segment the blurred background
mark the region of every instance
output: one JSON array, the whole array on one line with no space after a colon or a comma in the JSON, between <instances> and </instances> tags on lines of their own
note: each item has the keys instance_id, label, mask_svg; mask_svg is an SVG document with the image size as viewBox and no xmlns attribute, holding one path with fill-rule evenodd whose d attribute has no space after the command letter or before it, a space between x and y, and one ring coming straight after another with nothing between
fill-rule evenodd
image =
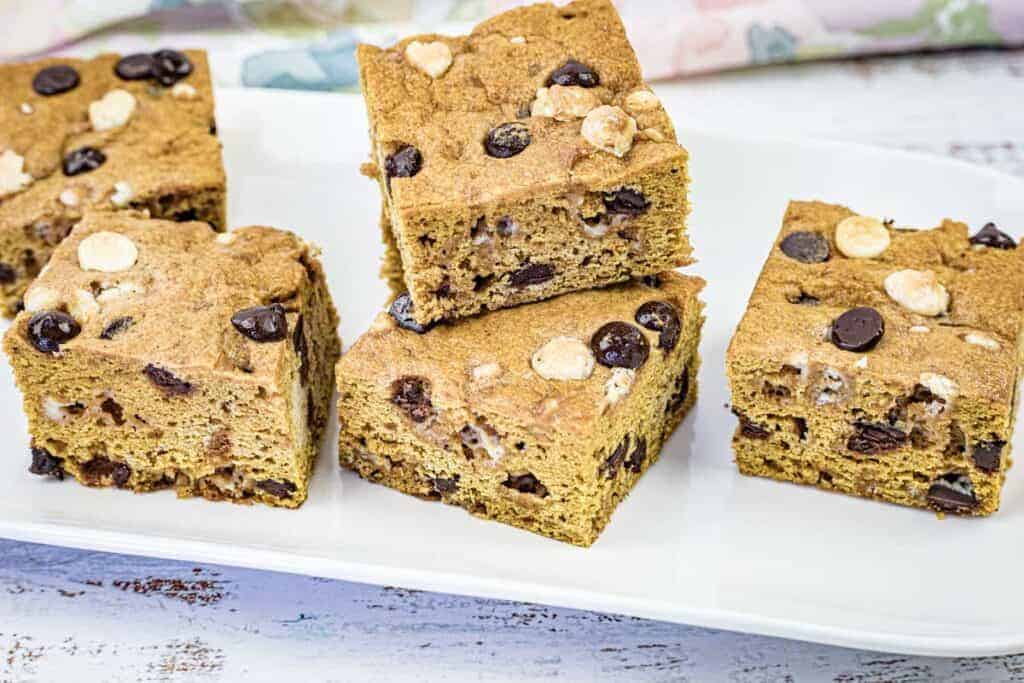
<instances>
[{"instance_id":1,"label":"blurred background","mask_svg":"<svg viewBox=\"0 0 1024 683\"><path fill-rule=\"evenodd\" d=\"M460 33L487 16L521 3L513 0L191 0L0 0L4 29L0 58L13 59L69 48L89 54L104 50L123 52L149 50L159 46L205 47L210 53L216 79L223 85L316 90L344 90L358 87L353 50L359 41L387 44L410 32ZM616 1L648 79L664 79L758 65L871 54L983 46L1006 46L1024 43L1024 0L620 0Z\"/></svg>"}]
</instances>

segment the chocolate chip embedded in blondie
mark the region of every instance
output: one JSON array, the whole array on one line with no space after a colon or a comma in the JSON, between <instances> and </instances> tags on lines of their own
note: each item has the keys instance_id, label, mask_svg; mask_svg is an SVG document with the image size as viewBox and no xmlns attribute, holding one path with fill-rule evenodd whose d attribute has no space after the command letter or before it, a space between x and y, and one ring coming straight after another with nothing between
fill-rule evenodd
<instances>
[{"instance_id":1,"label":"chocolate chip embedded in blondie","mask_svg":"<svg viewBox=\"0 0 1024 683\"><path fill-rule=\"evenodd\" d=\"M904 230L887 221L857 215L843 207L814 202L792 202L787 210L781 234L770 254L726 357L733 407L740 421L733 442L740 472L808 484L853 495L958 514L989 515L999 507L1001 488L1009 466L1018 380L1024 359L1024 250L991 223L972 236L964 224L948 220L934 230Z\"/></svg>"},{"instance_id":2,"label":"chocolate chip embedded in blondie","mask_svg":"<svg viewBox=\"0 0 1024 683\"><path fill-rule=\"evenodd\" d=\"M660 272L690 262L691 249L684 232L687 203L687 152L677 144L670 118L642 78L638 63L613 6L606 0L580 0L560 8L547 3L513 10L486 21L465 37L418 36L385 50L365 45L358 47L362 87L369 112L373 163L365 171L378 177L397 251L419 324L456 318Z\"/></svg>"},{"instance_id":3,"label":"chocolate chip embedded in blondie","mask_svg":"<svg viewBox=\"0 0 1024 683\"><path fill-rule=\"evenodd\" d=\"M591 545L606 525L614 509L658 456L663 443L694 402L703 304L697 299L702 280L671 274L585 292L424 329L407 313L407 296L400 296L344 356L338 366L341 464L369 479L411 494L464 507L472 513L575 544Z\"/></svg>"},{"instance_id":4,"label":"chocolate chip embedded in blondie","mask_svg":"<svg viewBox=\"0 0 1024 683\"><path fill-rule=\"evenodd\" d=\"M26 310L18 315L3 340L22 393L32 439L32 473L63 478L67 473L87 485L120 487L140 491L174 487L180 495L294 507L303 503L333 389L333 369L340 352L336 317L319 261L310 247L292 233L254 226L216 235L205 223L150 220L135 212L89 213L56 249L47 267L26 292Z\"/></svg>"},{"instance_id":5,"label":"chocolate chip embedded in blondie","mask_svg":"<svg viewBox=\"0 0 1024 683\"><path fill-rule=\"evenodd\" d=\"M203 220L221 231L224 227L225 177L214 122L214 102L205 52L164 50L121 58L110 53L91 60L47 59L34 62L0 65L0 224L0 308L8 317L17 311L24 290L46 262L55 247L87 209L145 209L154 217L176 220Z\"/></svg>"}]
</instances>

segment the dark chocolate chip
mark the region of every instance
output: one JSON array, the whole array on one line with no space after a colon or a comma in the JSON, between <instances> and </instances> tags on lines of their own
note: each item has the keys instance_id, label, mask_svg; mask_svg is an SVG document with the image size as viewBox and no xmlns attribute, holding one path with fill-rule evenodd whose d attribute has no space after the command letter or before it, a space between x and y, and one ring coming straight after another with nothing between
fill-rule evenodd
<instances>
[{"instance_id":1,"label":"dark chocolate chip","mask_svg":"<svg viewBox=\"0 0 1024 683\"><path fill-rule=\"evenodd\" d=\"M272 479L264 479L256 482L256 486L273 496L286 499L291 498L292 494L297 491L297 487L294 483L284 480L280 481Z\"/></svg>"},{"instance_id":2,"label":"dark chocolate chip","mask_svg":"<svg viewBox=\"0 0 1024 683\"><path fill-rule=\"evenodd\" d=\"M450 281L446 276L444 280L438 288L434 290L434 293L437 298L450 298L452 294Z\"/></svg>"},{"instance_id":3,"label":"dark chocolate chip","mask_svg":"<svg viewBox=\"0 0 1024 683\"><path fill-rule=\"evenodd\" d=\"M422 164L422 156L418 149L410 145L404 145L385 158L385 172L387 178L402 177L410 177L414 176L421 170Z\"/></svg>"},{"instance_id":4,"label":"dark chocolate chip","mask_svg":"<svg viewBox=\"0 0 1024 683\"><path fill-rule=\"evenodd\" d=\"M520 475L515 475L509 474L505 482L501 482L503 486L519 491L520 493L531 494L543 498L548 495L548 490L532 473L525 473Z\"/></svg>"},{"instance_id":5,"label":"dark chocolate chip","mask_svg":"<svg viewBox=\"0 0 1024 683\"><path fill-rule=\"evenodd\" d=\"M680 374L676 379L672 394L669 399L666 406L666 413L671 414L679 411L685 403L689 392L689 375L688 366L684 366Z\"/></svg>"},{"instance_id":6,"label":"dark chocolate chip","mask_svg":"<svg viewBox=\"0 0 1024 683\"><path fill-rule=\"evenodd\" d=\"M156 65L156 61L152 55L145 53L138 53L123 57L117 63L114 70L116 75L123 80L139 80L148 79L154 76Z\"/></svg>"},{"instance_id":7,"label":"dark chocolate chip","mask_svg":"<svg viewBox=\"0 0 1024 683\"><path fill-rule=\"evenodd\" d=\"M635 317L637 323L647 329L659 332L659 338L658 347L667 351L673 350L677 345L681 331L680 321L674 306L667 302L661 301L651 301L643 304L637 311Z\"/></svg>"},{"instance_id":8,"label":"dark chocolate chip","mask_svg":"<svg viewBox=\"0 0 1024 683\"><path fill-rule=\"evenodd\" d=\"M147 364L144 369L143 372L155 386L159 388L168 396L182 396L190 394L194 388L192 384L177 377L169 371L153 364Z\"/></svg>"},{"instance_id":9,"label":"dark chocolate chip","mask_svg":"<svg viewBox=\"0 0 1024 683\"><path fill-rule=\"evenodd\" d=\"M614 450L599 467L600 472L605 478L610 480L615 478L625 461L629 446L630 439L627 434Z\"/></svg>"},{"instance_id":10,"label":"dark chocolate chip","mask_svg":"<svg viewBox=\"0 0 1024 683\"><path fill-rule=\"evenodd\" d=\"M38 350L45 353L57 353L60 349L60 344L64 343L77 336L81 330L80 325L68 314L58 311L45 311L34 314L30 319L27 326L27 332L30 343Z\"/></svg>"},{"instance_id":11,"label":"dark chocolate chip","mask_svg":"<svg viewBox=\"0 0 1024 683\"><path fill-rule=\"evenodd\" d=\"M398 325L401 328L422 334L428 331L434 327L436 323L432 322L425 325L419 324L414 318L414 306L409 292L403 292L394 300L389 308L389 313Z\"/></svg>"},{"instance_id":12,"label":"dark chocolate chip","mask_svg":"<svg viewBox=\"0 0 1024 683\"><path fill-rule=\"evenodd\" d=\"M805 440L808 431L807 422L805 418L796 417L798 418L793 418L797 433L801 441Z\"/></svg>"},{"instance_id":13,"label":"dark chocolate chip","mask_svg":"<svg viewBox=\"0 0 1024 683\"><path fill-rule=\"evenodd\" d=\"M158 83L165 86L170 86L191 74L193 67L187 55L179 51L168 49L162 49L151 54L154 61L153 76Z\"/></svg>"},{"instance_id":14,"label":"dark chocolate chip","mask_svg":"<svg viewBox=\"0 0 1024 683\"><path fill-rule=\"evenodd\" d=\"M17 278L17 272L13 267L5 263L0 262L0 284L12 284Z\"/></svg>"},{"instance_id":15,"label":"dark chocolate chip","mask_svg":"<svg viewBox=\"0 0 1024 683\"><path fill-rule=\"evenodd\" d=\"M300 315L296 321L292 339L294 349L299 359L300 363L299 373L301 383L304 385L308 383L309 362L308 357L308 346L304 331L303 317Z\"/></svg>"},{"instance_id":16,"label":"dark chocolate chip","mask_svg":"<svg viewBox=\"0 0 1024 683\"><path fill-rule=\"evenodd\" d=\"M73 89L79 85L81 79L76 69L66 65L57 65L42 69L33 77L32 87L39 95L48 96L60 94Z\"/></svg>"},{"instance_id":17,"label":"dark chocolate chip","mask_svg":"<svg viewBox=\"0 0 1024 683\"><path fill-rule=\"evenodd\" d=\"M794 297L787 295L787 302L798 305L806 305L815 306L821 303L819 299L806 293L801 291L799 295Z\"/></svg>"},{"instance_id":18,"label":"dark chocolate chip","mask_svg":"<svg viewBox=\"0 0 1024 683\"><path fill-rule=\"evenodd\" d=\"M106 397L100 405L101 410L111 416L116 425L122 425L125 423L123 407L112 398Z\"/></svg>"},{"instance_id":19,"label":"dark chocolate chip","mask_svg":"<svg viewBox=\"0 0 1024 683\"><path fill-rule=\"evenodd\" d=\"M120 488L124 487L130 479L131 475L131 469L127 464L121 463L116 463L112 469L111 476L113 483Z\"/></svg>"},{"instance_id":20,"label":"dark chocolate chip","mask_svg":"<svg viewBox=\"0 0 1024 683\"><path fill-rule=\"evenodd\" d=\"M856 431L847 439L847 448L852 451L864 454L878 454L898 449L904 446L907 440L907 434L903 431L889 425L863 422L858 422L853 425Z\"/></svg>"},{"instance_id":21,"label":"dark chocolate chip","mask_svg":"<svg viewBox=\"0 0 1024 683\"><path fill-rule=\"evenodd\" d=\"M62 466L63 459L53 456L46 448L32 447L31 452L32 460L29 469L30 473L41 476L49 476L59 480L63 480L65 473Z\"/></svg>"},{"instance_id":22,"label":"dark chocolate chip","mask_svg":"<svg viewBox=\"0 0 1024 683\"><path fill-rule=\"evenodd\" d=\"M512 286L521 289L531 286L538 285L550 280L554 277L555 271L553 265L542 263L528 263L523 267L509 275L509 281Z\"/></svg>"},{"instance_id":23,"label":"dark chocolate chip","mask_svg":"<svg viewBox=\"0 0 1024 683\"><path fill-rule=\"evenodd\" d=\"M569 59L565 64L554 71L548 78L546 85L578 86L586 88L595 87L601 83L598 74L588 66L574 59Z\"/></svg>"},{"instance_id":24,"label":"dark chocolate chip","mask_svg":"<svg viewBox=\"0 0 1024 683\"><path fill-rule=\"evenodd\" d=\"M625 466L633 473L639 473L642 469L647 456L647 443L645 437L639 437L633 451L625 462Z\"/></svg>"},{"instance_id":25,"label":"dark chocolate chip","mask_svg":"<svg viewBox=\"0 0 1024 683\"><path fill-rule=\"evenodd\" d=\"M1007 250L1016 248L1017 244L1011 237L998 229L994 223L989 222L977 233L969 238L970 243L974 245L981 245L989 247Z\"/></svg>"},{"instance_id":26,"label":"dark chocolate chip","mask_svg":"<svg viewBox=\"0 0 1024 683\"><path fill-rule=\"evenodd\" d=\"M518 122L506 122L490 130L485 139L484 146L488 155L497 158L508 158L519 154L530 145L532 139L528 126Z\"/></svg>"},{"instance_id":27,"label":"dark chocolate chip","mask_svg":"<svg viewBox=\"0 0 1024 683\"><path fill-rule=\"evenodd\" d=\"M753 421L746 415L737 409L733 408L732 412L738 418L739 424L739 432L742 437L757 439L767 439L771 434L771 430L766 426Z\"/></svg>"},{"instance_id":28,"label":"dark chocolate chip","mask_svg":"<svg viewBox=\"0 0 1024 683\"><path fill-rule=\"evenodd\" d=\"M604 194L603 201L606 210L610 213L634 216L645 213L648 209L650 204L642 193L632 188L624 187Z\"/></svg>"},{"instance_id":29,"label":"dark chocolate chip","mask_svg":"<svg viewBox=\"0 0 1024 683\"><path fill-rule=\"evenodd\" d=\"M514 220L508 216L502 216L497 219L496 226L499 235L507 237L513 235L517 230L517 226Z\"/></svg>"},{"instance_id":30,"label":"dark chocolate chip","mask_svg":"<svg viewBox=\"0 0 1024 683\"><path fill-rule=\"evenodd\" d=\"M643 276L641 280L644 285L648 287L659 289L662 285L662 280L660 275L655 274L653 275L647 275Z\"/></svg>"},{"instance_id":31,"label":"dark chocolate chip","mask_svg":"<svg viewBox=\"0 0 1024 683\"><path fill-rule=\"evenodd\" d=\"M86 146L74 150L67 154L64 159L62 165L63 174L67 176L72 176L93 171L103 165L106 160L105 154L96 148Z\"/></svg>"},{"instance_id":32,"label":"dark chocolate chip","mask_svg":"<svg viewBox=\"0 0 1024 683\"><path fill-rule=\"evenodd\" d=\"M92 483L96 483L107 476L119 488L124 486L130 480L131 470L127 464L115 462L105 456L96 456L80 465L81 475Z\"/></svg>"},{"instance_id":33,"label":"dark chocolate chip","mask_svg":"<svg viewBox=\"0 0 1024 683\"><path fill-rule=\"evenodd\" d=\"M455 492L458 488L458 482L460 478L460 475L456 474L449 478L439 477L431 479L430 481L433 491L442 495Z\"/></svg>"},{"instance_id":34,"label":"dark chocolate chip","mask_svg":"<svg viewBox=\"0 0 1024 683\"><path fill-rule=\"evenodd\" d=\"M198 214L195 208L191 208L181 211L175 212L172 217L175 222L185 222L196 221L198 218Z\"/></svg>"},{"instance_id":35,"label":"dark chocolate chip","mask_svg":"<svg viewBox=\"0 0 1024 683\"><path fill-rule=\"evenodd\" d=\"M1006 444L1006 441L996 440L991 441L980 441L975 443L972 448L972 459L977 467L982 470L989 473L993 473L998 471L1000 467L1002 451Z\"/></svg>"},{"instance_id":36,"label":"dark chocolate chip","mask_svg":"<svg viewBox=\"0 0 1024 683\"><path fill-rule=\"evenodd\" d=\"M649 355L649 345L646 339L639 329L632 325L624 322L615 321L605 324L592 336L590 344L592 350L598 363L607 367L619 367L631 369L637 369L645 363Z\"/></svg>"},{"instance_id":37,"label":"dark chocolate chip","mask_svg":"<svg viewBox=\"0 0 1024 683\"><path fill-rule=\"evenodd\" d=\"M830 249L828 239L821 234L816 232L799 231L788 234L780 243L780 247L784 254L793 259L803 263L819 263L827 261L830 256Z\"/></svg>"},{"instance_id":38,"label":"dark chocolate chip","mask_svg":"<svg viewBox=\"0 0 1024 683\"><path fill-rule=\"evenodd\" d=\"M928 501L938 511L956 514L967 514L979 505L972 482L966 475L954 472L942 475L931 484L927 494Z\"/></svg>"},{"instance_id":39,"label":"dark chocolate chip","mask_svg":"<svg viewBox=\"0 0 1024 683\"><path fill-rule=\"evenodd\" d=\"M885 329L884 319L875 309L868 307L859 307L849 310L842 314L833 322L831 330L831 341L840 349L853 352L862 352L872 350L883 337Z\"/></svg>"},{"instance_id":40,"label":"dark chocolate chip","mask_svg":"<svg viewBox=\"0 0 1024 683\"><path fill-rule=\"evenodd\" d=\"M943 455L949 457L955 457L963 454L966 450L966 438L964 433L956 421L952 421L949 428L950 434L949 441Z\"/></svg>"},{"instance_id":41,"label":"dark chocolate chip","mask_svg":"<svg viewBox=\"0 0 1024 683\"><path fill-rule=\"evenodd\" d=\"M240 310L231 316L231 323L242 334L252 340L263 343L280 341L287 336L287 322L285 314L285 308L278 303L268 305L252 307Z\"/></svg>"},{"instance_id":42,"label":"dark chocolate chip","mask_svg":"<svg viewBox=\"0 0 1024 683\"><path fill-rule=\"evenodd\" d=\"M433 407L430 396L430 382L426 378L415 376L405 376L393 381L391 389L391 402L406 412L413 421L419 423L424 422L434 414Z\"/></svg>"},{"instance_id":43,"label":"dark chocolate chip","mask_svg":"<svg viewBox=\"0 0 1024 683\"><path fill-rule=\"evenodd\" d=\"M99 338L105 340L111 340L116 336L131 327L134 323L134 319L129 316L125 316L114 319L100 333Z\"/></svg>"}]
</instances>

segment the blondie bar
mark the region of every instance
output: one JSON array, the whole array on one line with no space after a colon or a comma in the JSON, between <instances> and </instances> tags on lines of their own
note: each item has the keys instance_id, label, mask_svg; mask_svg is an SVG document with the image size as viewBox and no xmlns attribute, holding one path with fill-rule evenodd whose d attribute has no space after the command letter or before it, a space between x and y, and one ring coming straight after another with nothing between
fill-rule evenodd
<instances>
[{"instance_id":1,"label":"blondie bar","mask_svg":"<svg viewBox=\"0 0 1024 683\"><path fill-rule=\"evenodd\" d=\"M140 491L174 487L179 495L297 507L306 498L309 478L330 407L334 365L340 353L336 317L320 264L311 248L292 233L259 226L217 234L205 223L147 220L140 212L88 213L56 249L48 265L26 292L25 305L3 340L24 400L32 441L30 472L62 479L67 474L90 486L114 486Z\"/></svg>"},{"instance_id":2,"label":"blondie bar","mask_svg":"<svg viewBox=\"0 0 1024 683\"><path fill-rule=\"evenodd\" d=\"M420 324L451 319L661 272L690 262L691 249L683 229L687 210L687 153L677 142L671 120L646 83L615 9L608 0L580 0L559 8L548 3L512 10L481 24L465 37L417 36L386 50L365 45L358 48L362 88L368 108L373 162L363 170L380 181L390 234L399 255L414 317Z\"/></svg>"},{"instance_id":3,"label":"blondie bar","mask_svg":"<svg viewBox=\"0 0 1024 683\"><path fill-rule=\"evenodd\" d=\"M121 58L110 53L90 60L56 59L0 65L0 228L0 306L9 317L18 310L24 290L45 263L55 247L87 209L146 209L155 217L177 220L202 220L221 230L224 226L225 179L214 121L214 102L205 52L164 50Z\"/></svg>"},{"instance_id":4,"label":"blondie bar","mask_svg":"<svg viewBox=\"0 0 1024 683\"><path fill-rule=\"evenodd\" d=\"M408 297L401 295L344 356L338 366L341 464L366 478L407 493L464 507L474 514L579 545L593 544L619 503L658 456L663 443L694 402L699 359L697 349L703 318L699 279L668 273L599 290L587 291L425 329L408 315Z\"/></svg>"},{"instance_id":5,"label":"blondie bar","mask_svg":"<svg viewBox=\"0 0 1024 683\"><path fill-rule=\"evenodd\" d=\"M1024 357L1024 250L991 223L972 236L964 224L948 220L932 230L904 230L889 222L855 214L843 207L814 202L793 202L726 356L734 411L740 420L733 442L739 471L880 500L965 515L988 515L997 510L1010 456L1018 381Z\"/></svg>"}]
</instances>

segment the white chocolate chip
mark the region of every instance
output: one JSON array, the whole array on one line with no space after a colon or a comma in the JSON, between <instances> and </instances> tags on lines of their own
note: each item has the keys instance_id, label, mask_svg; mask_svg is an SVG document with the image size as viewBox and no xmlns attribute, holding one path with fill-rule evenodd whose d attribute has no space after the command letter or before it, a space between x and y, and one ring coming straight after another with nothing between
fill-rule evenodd
<instances>
[{"instance_id":1,"label":"white chocolate chip","mask_svg":"<svg viewBox=\"0 0 1024 683\"><path fill-rule=\"evenodd\" d=\"M661 104L658 97L648 90L638 90L629 94L625 100L625 106L631 113L643 112L658 108Z\"/></svg>"},{"instance_id":2,"label":"white chocolate chip","mask_svg":"<svg viewBox=\"0 0 1024 683\"><path fill-rule=\"evenodd\" d=\"M27 187L33 180L32 176L24 172L24 158L8 148L0 156L0 198L15 193Z\"/></svg>"},{"instance_id":3,"label":"white chocolate chip","mask_svg":"<svg viewBox=\"0 0 1024 683\"><path fill-rule=\"evenodd\" d=\"M939 374L928 372L919 374L919 383L924 386L936 396L945 400L947 404L951 404L958 393L958 386L954 381L947 377Z\"/></svg>"},{"instance_id":4,"label":"white chocolate chip","mask_svg":"<svg viewBox=\"0 0 1024 683\"><path fill-rule=\"evenodd\" d=\"M87 320L100 312L100 306L96 298L91 292L84 289L77 289L72 294L72 299L68 306L68 311L76 320L83 321Z\"/></svg>"},{"instance_id":5,"label":"white chocolate chip","mask_svg":"<svg viewBox=\"0 0 1024 683\"><path fill-rule=\"evenodd\" d=\"M894 272L887 276L884 282L884 287L887 295L904 308L912 312L927 316L936 316L946 312L949 304L949 294L943 285L939 283L934 272L907 269Z\"/></svg>"},{"instance_id":6,"label":"white chocolate chip","mask_svg":"<svg viewBox=\"0 0 1024 683\"><path fill-rule=\"evenodd\" d=\"M447 44L439 41L424 43L415 40L406 45L405 55L409 62L422 71L433 78L437 78L444 74L451 64L453 59L451 51Z\"/></svg>"},{"instance_id":7,"label":"white chocolate chip","mask_svg":"<svg viewBox=\"0 0 1024 683\"><path fill-rule=\"evenodd\" d=\"M842 397L843 392L845 388L845 379L841 373L830 367L826 367L823 371L819 391L816 401L818 406L838 403Z\"/></svg>"},{"instance_id":8,"label":"white chocolate chip","mask_svg":"<svg viewBox=\"0 0 1024 683\"><path fill-rule=\"evenodd\" d=\"M502 369L501 365L495 362L491 362L474 366L470 372L474 381L484 383L492 381L502 373Z\"/></svg>"},{"instance_id":9,"label":"white chocolate chip","mask_svg":"<svg viewBox=\"0 0 1024 683\"><path fill-rule=\"evenodd\" d=\"M576 337L560 336L550 340L540 347L533 355L531 359L531 366L541 377L551 380L585 380L592 374L595 360L592 352L588 345Z\"/></svg>"},{"instance_id":10,"label":"white chocolate chip","mask_svg":"<svg viewBox=\"0 0 1024 683\"><path fill-rule=\"evenodd\" d=\"M77 193L72 189L64 189L59 196L59 201L66 206L71 207L78 206L80 200Z\"/></svg>"},{"instance_id":11,"label":"white chocolate chip","mask_svg":"<svg viewBox=\"0 0 1024 683\"><path fill-rule=\"evenodd\" d=\"M931 329L926 326L916 325L909 328L909 331L913 333L929 333Z\"/></svg>"},{"instance_id":12,"label":"white chocolate chip","mask_svg":"<svg viewBox=\"0 0 1024 683\"><path fill-rule=\"evenodd\" d=\"M123 126L131 117L136 107L136 98L125 90L115 89L105 94L101 99L91 103L88 108L89 118L94 130L99 131L105 131Z\"/></svg>"},{"instance_id":13,"label":"white chocolate chip","mask_svg":"<svg viewBox=\"0 0 1024 683\"><path fill-rule=\"evenodd\" d=\"M883 222L873 217L855 215L846 218L839 223L836 229L835 239L838 250L844 255L850 258L874 258L882 254L889 247L891 240L890 235Z\"/></svg>"},{"instance_id":14,"label":"white chocolate chip","mask_svg":"<svg viewBox=\"0 0 1024 683\"><path fill-rule=\"evenodd\" d=\"M79 265L82 270L92 270L104 272L117 272L127 270L135 264L138 256L138 249L131 239L119 233L108 231L100 231L89 235L80 242L77 249Z\"/></svg>"},{"instance_id":15,"label":"white chocolate chip","mask_svg":"<svg viewBox=\"0 0 1024 683\"><path fill-rule=\"evenodd\" d=\"M224 245L228 245L232 243L236 240L237 236L234 232L224 232L216 235L215 240L218 243Z\"/></svg>"},{"instance_id":16,"label":"white chocolate chip","mask_svg":"<svg viewBox=\"0 0 1024 683\"><path fill-rule=\"evenodd\" d=\"M581 135L585 140L598 149L611 153L620 158L631 149L634 137L637 131L637 125L635 120L618 107L603 105L592 109L586 116L581 127Z\"/></svg>"},{"instance_id":17,"label":"white chocolate chip","mask_svg":"<svg viewBox=\"0 0 1024 683\"><path fill-rule=\"evenodd\" d=\"M110 303L123 297L145 294L146 291L144 287L128 280L109 287L104 287L96 297L97 301L102 304Z\"/></svg>"},{"instance_id":18,"label":"white chocolate chip","mask_svg":"<svg viewBox=\"0 0 1024 683\"><path fill-rule=\"evenodd\" d=\"M505 448L500 442L500 438L494 430L485 425L466 424L460 432L461 441L471 449L483 449L492 461L499 461L505 455Z\"/></svg>"},{"instance_id":19,"label":"white chocolate chip","mask_svg":"<svg viewBox=\"0 0 1024 683\"><path fill-rule=\"evenodd\" d=\"M114 183L114 193L111 197L111 202L116 206L120 208L127 206L134 196L134 190L128 181L119 181Z\"/></svg>"},{"instance_id":20,"label":"white chocolate chip","mask_svg":"<svg viewBox=\"0 0 1024 683\"><path fill-rule=\"evenodd\" d=\"M798 370L801 375L806 375L809 363L809 356L807 352L803 351L790 353L792 354L786 359L785 364Z\"/></svg>"},{"instance_id":21,"label":"white chocolate chip","mask_svg":"<svg viewBox=\"0 0 1024 683\"><path fill-rule=\"evenodd\" d=\"M604 385L604 399L606 407L614 405L629 393L635 377L635 370L617 367L612 369L611 375Z\"/></svg>"},{"instance_id":22,"label":"white chocolate chip","mask_svg":"<svg viewBox=\"0 0 1024 683\"><path fill-rule=\"evenodd\" d=\"M49 420L60 423L66 423L70 417L79 414L84 410L84 406L76 402L67 403L63 403L50 396L45 396L42 401L42 412Z\"/></svg>"},{"instance_id":23,"label":"white chocolate chip","mask_svg":"<svg viewBox=\"0 0 1024 683\"><path fill-rule=\"evenodd\" d=\"M18 107L22 114L26 115L30 115L34 113L34 108L29 102L24 102Z\"/></svg>"},{"instance_id":24,"label":"white chocolate chip","mask_svg":"<svg viewBox=\"0 0 1024 683\"><path fill-rule=\"evenodd\" d=\"M969 332L964 337L964 341L969 344L976 345L991 350L999 350L1001 346L998 341L987 335L976 332Z\"/></svg>"},{"instance_id":25,"label":"white chocolate chip","mask_svg":"<svg viewBox=\"0 0 1024 683\"><path fill-rule=\"evenodd\" d=\"M531 106L531 116L554 118L559 121L569 121L584 117L592 110L600 105L600 101L594 93L589 89L578 86L564 86L556 84L549 87L543 87L537 90L535 99Z\"/></svg>"},{"instance_id":26,"label":"white chocolate chip","mask_svg":"<svg viewBox=\"0 0 1024 683\"><path fill-rule=\"evenodd\" d=\"M35 285L28 288L23 298L23 303L26 311L34 313L40 311L56 309L59 306L60 300L59 294L55 291L46 287L38 285Z\"/></svg>"},{"instance_id":27,"label":"white chocolate chip","mask_svg":"<svg viewBox=\"0 0 1024 683\"><path fill-rule=\"evenodd\" d=\"M197 97L198 92L195 87L187 83L179 82L174 85L170 90L172 97L179 99L193 99Z\"/></svg>"},{"instance_id":28,"label":"white chocolate chip","mask_svg":"<svg viewBox=\"0 0 1024 683\"><path fill-rule=\"evenodd\" d=\"M868 356L863 356L852 365L857 368L862 369L866 369L868 366Z\"/></svg>"},{"instance_id":29,"label":"white chocolate chip","mask_svg":"<svg viewBox=\"0 0 1024 683\"><path fill-rule=\"evenodd\" d=\"M516 44L525 44L526 40L524 36L514 36L509 39L509 43Z\"/></svg>"},{"instance_id":30,"label":"white chocolate chip","mask_svg":"<svg viewBox=\"0 0 1024 683\"><path fill-rule=\"evenodd\" d=\"M637 137L641 139L649 140L655 142L663 142L666 140L666 136L658 129L654 128L647 128L640 131Z\"/></svg>"}]
</instances>

